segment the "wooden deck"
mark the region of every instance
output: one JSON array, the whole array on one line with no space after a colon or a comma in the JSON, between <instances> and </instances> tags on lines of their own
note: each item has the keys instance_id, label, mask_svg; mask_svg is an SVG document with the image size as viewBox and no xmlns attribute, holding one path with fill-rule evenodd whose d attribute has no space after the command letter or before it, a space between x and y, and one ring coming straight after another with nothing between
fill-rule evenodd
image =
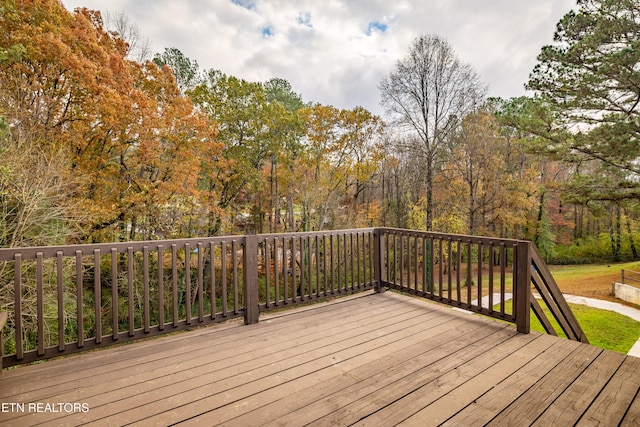
<instances>
[{"instance_id":1,"label":"wooden deck","mask_svg":"<svg viewBox=\"0 0 640 427\"><path fill-rule=\"evenodd\" d=\"M358 296L262 316L259 324L246 326L236 321L168 336L5 371L0 381L0 425L128 425L220 425L237 426L262 425L443 425L454 426L497 425L583 426L640 425L640 360L584 344L535 333L518 335L514 326L390 292Z\"/></svg>"}]
</instances>

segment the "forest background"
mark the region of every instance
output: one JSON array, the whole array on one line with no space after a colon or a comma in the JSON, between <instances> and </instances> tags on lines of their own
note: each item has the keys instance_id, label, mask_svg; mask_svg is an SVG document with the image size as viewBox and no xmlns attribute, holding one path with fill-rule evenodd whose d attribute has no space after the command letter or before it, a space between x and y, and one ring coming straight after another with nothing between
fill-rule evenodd
<instances>
[{"instance_id":1,"label":"forest background","mask_svg":"<svg viewBox=\"0 0 640 427\"><path fill-rule=\"evenodd\" d=\"M550 263L639 260L640 227L640 8L635 0L583 0L559 22L551 44L542 48L527 86L536 95L508 100L491 98L471 66L462 62L444 39L434 35L418 35L403 59L378 86L386 116L381 118L361 107L345 110L302 99L285 79L274 78L265 82L249 82L216 70L200 70L198 63L173 47L154 54L148 51L136 27L123 14L107 18L85 8L70 12L57 0L0 0L0 247L38 246L71 243L161 239L225 234L301 231L383 226L534 240Z\"/></svg>"}]
</instances>

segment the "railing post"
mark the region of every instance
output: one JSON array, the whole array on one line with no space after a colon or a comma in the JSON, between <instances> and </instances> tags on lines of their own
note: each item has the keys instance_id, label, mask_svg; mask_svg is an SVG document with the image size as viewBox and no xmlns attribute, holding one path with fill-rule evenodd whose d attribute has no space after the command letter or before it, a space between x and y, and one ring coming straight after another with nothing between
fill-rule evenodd
<instances>
[{"instance_id":1,"label":"railing post","mask_svg":"<svg viewBox=\"0 0 640 427\"><path fill-rule=\"evenodd\" d=\"M518 332L528 334L530 331L530 318L531 296L530 288L531 284L531 263L530 248L531 242L526 241L522 241L517 244L517 251L515 279L515 290L514 288L516 326Z\"/></svg>"},{"instance_id":2,"label":"railing post","mask_svg":"<svg viewBox=\"0 0 640 427\"><path fill-rule=\"evenodd\" d=\"M3 332L4 326L8 319L8 313L6 312L0 312L0 375L3 375L3 367L4 347Z\"/></svg>"},{"instance_id":3,"label":"railing post","mask_svg":"<svg viewBox=\"0 0 640 427\"><path fill-rule=\"evenodd\" d=\"M376 228L373 233L374 239L374 271L375 289L377 293L384 292L384 288L382 279L384 276L384 258L385 254L384 235L384 230L381 228Z\"/></svg>"},{"instance_id":4,"label":"railing post","mask_svg":"<svg viewBox=\"0 0 640 427\"><path fill-rule=\"evenodd\" d=\"M258 247L256 235L246 235L243 255L243 285L245 313L244 318L244 324L250 324L257 323L259 318L258 267Z\"/></svg>"}]
</instances>

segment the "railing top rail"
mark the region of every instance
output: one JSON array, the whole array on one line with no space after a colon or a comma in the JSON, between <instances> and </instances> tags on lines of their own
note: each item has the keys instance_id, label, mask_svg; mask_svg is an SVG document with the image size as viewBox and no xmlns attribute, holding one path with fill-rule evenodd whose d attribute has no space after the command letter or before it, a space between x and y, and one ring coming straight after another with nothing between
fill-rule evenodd
<instances>
[{"instance_id":1,"label":"railing top rail","mask_svg":"<svg viewBox=\"0 0 640 427\"><path fill-rule=\"evenodd\" d=\"M181 239L116 242L108 243L78 244L51 246L31 247L0 248L0 261L12 261L16 253L20 253L23 259L34 259L40 253L44 257L55 257L60 251L65 256L75 256L78 249L84 255L90 255L97 249L102 253L106 253L114 249L118 252L125 252L130 248L137 252L145 247L153 251L161 247L167 249L174 245L182 247L188 244L194 247L199 243L207 244L211 242L215 243L237 241L244 241L248 235L228 235L226 236L217 236ZM257 235L258 243L270 238L293 238L336 235L342 235L358 233L372 233L374 228L335 230L304 232L263 234Z\"/></svg>"},{"instance_id":2,"label":"railing top rail","mask_svg":"<svg viewBox=\"0 0 640 427\"><path fill-rule=\"evenodd\" d=\"M382 228L382 230L401 234L414 236L416 235L423 236L427 235L435 238L449 240L447 239L458 240L464 242L498 244L498 245L503 244L510 246L514 246L525 240L510 239L506 238L496 238L477 236L457 234L413 230L393 228Z\"/></svg>"},{"instance_id":3,"label":"railing top rail","mask_svg":"<svg viewBox=\"0 0 640 427\"><path fill-rule=\"evenodd\" d=\"M75 256L78 250L83 255L92 255L96 249L105 254L114 249L119 253L126 252L131 248L135 251L140 251L146 247L150 250L156 250L160 247L165 249L169 249L174 245L179 247L183 247L188 244L193 247L197 247L198 243L207 244L211 242L215 243L237 241L244 241L246 235L232 235L228 236L221 236L181 239L167 240L135 241L110 243L82 244L53 246L31 247L0 248L0 261L12 261L17 253L21 254L22 259L35 259L39 253L45 258L54 257L60 252L64 256Z\"/></svg>"},{"instance_id":4,"label":"railing top rail","mask_svg":"<svg viewBox=\"0 0 640 427\"><path fill-rule=\"evenodd\" d=\"M218 243L225 241L243 241L248 235L228 235L226 236L217 236L181 239L165 240L131 241L125 242L65 245L53 246L5 248L0 248L0 261L12 261L18 252L23 259L35 259L39 253L45 258L54 257L61 252L63 256L75 256L77 251L81 251L82 255L91 255L97 250L104 254L114 249L119 253L125 252L131 248L136 252L146 247L150 250L156 250L160 247L170 248L174 245L182 247L188 244L195 247L199 243L207 244L211 242ZM437 239L454 240L465 242L513 246L522 240L497 238L422 231L385 227L376 229L394 233L399 233L404 235L419 236L427 235ZM292 238L337 235L344 235L358 233L372 233L376 228L350 229L303 232L260 234L256 236L260 243L267 239L287 237Z\"/></svg>"},{"instance_id":5,"label":"railing top rail","mask_svg":"<svg viewBox=\"0 0 640 427\"><path fill-rule=\"evenodd\" d=\"M285 237L289 238L312 237L319 236L342 235L352 234L359 233L370 233L376 230L376 228L359 228L355 229L326 230L320 231L298 232L277 233L257 234L258 242L262 242L266 240L266 239L281 238Z\"/></svg>"}]
</instances>

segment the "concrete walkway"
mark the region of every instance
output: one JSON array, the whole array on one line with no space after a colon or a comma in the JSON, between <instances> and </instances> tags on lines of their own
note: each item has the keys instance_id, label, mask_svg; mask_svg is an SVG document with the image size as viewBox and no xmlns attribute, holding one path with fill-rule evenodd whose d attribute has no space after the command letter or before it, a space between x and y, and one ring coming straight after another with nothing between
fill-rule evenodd
<instances>
[{"instance_id":1,"label":"concrete walkway","mask_svg":"<svg viewBox=\"0 0 640 427\"><path fill-rule=\"evenodd\" d=\"M640 322L640 310L629 307L618 303L597 299L579 296L564 294L566 301L570 303L584 305L605 310L613 311L631 318ZM635 345L629 350L628 355L640 358L640 336ZM494 292L493 297L493 303L496 304L500 302L500 294ZM485 296L482 300L482 307L489 307L489 297ZM508 293L504 295L507 301L512 298L512 294ZM477 304L477 300L472 303ZM537 299L540 296L535 295Z\"/></svg>"}]
</instances>

